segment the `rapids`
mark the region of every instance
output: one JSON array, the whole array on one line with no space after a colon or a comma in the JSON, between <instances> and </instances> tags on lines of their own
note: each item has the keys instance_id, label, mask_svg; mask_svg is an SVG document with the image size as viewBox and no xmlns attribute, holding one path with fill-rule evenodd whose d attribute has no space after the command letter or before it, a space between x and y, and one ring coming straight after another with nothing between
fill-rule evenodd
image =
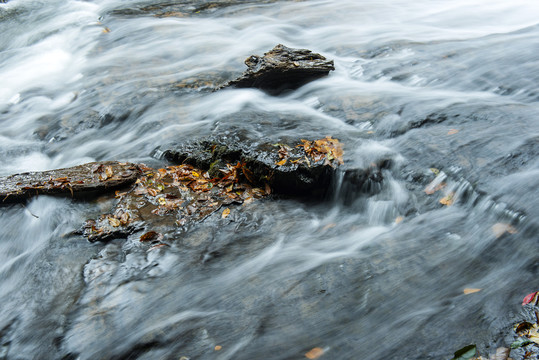
<instances>
[{"instance_id":1,"label":"rapids","mask_svg":"<svg viewBox=\"0 0 539 360\"><path fill-rule=\"evenodd\" d=\"M76 233L84 221L109 210L111 202L105 199L89 202L41 196L25 204L0 207L0 359L302 359L311 348L323 348L323 359L450 359L456 350L474 342L483 355L513 342L512 325L525 317L521 304L523 296L538 289L539 173L539 2L526 0L384 1L342 0L273 1L205 0L174 1L66 0L13 0L0 3L0 175L73 166L91 161L116 160L163 166L167 163L152 156L160 145L226 130L232 119L258 130L262 139L293 135L343 138L350 162L367 165L383 157L391 159L380 186L359 189L336 175L326 200L279 198L248 204L225 220L216 215L183 231L170 229L169 246L149 251L134 237L92 244ZM290 47L310 49L334 60L336 69L329 76L277 97L252 89L227 89L212 93L211 88L242 74L245 57L262 54L280 43ZM426 186L444 183L445 187L427 195ZM523 350L513 350L512 358L522 358ZM465 288L482 289L472 294L463 294Z\"/></svg>"}]
</instances>

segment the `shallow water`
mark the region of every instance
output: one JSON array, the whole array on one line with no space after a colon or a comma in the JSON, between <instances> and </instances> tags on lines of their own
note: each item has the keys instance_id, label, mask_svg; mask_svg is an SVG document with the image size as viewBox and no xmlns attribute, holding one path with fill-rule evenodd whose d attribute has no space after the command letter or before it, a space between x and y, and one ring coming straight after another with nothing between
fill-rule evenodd
<instances>
[{"instance_id":1,"label":"shallow water","mask_svg":"<svg viewBox=\"0 0 539 360\"><path fill-rule=\"evenodd\" d=\"M388 158L391 165L382 171L383 182L361 188L337 176L326 199L319 201L279 198L248 204L224 219L216 214L186 230L166 234L168 247L150 250L138 241L138 236L93 245L73 232L87 219L109 210L110 201L85 202L45 197L33 199L28 204L0 208L0 359L180 359L301 359L313 347L323 348L327 359L449 359L458 348L474 342L484 355L512 342L512 324L522 319L521 298L537 288L539 152L539 4L529 1L311 1L208 1L158 2L13 0L0 6L0 175L64 167L100 160L134 161L162 167L166 163L151 156L157 147L206 135L231 133L240 125L271 141L287 136L339 138L345 145L346 166L364 166ZM335 61L336 70L327 77L275 98L253 89L211 91L211 87L236 77L245 69L243 62L250 54L262 54L277 44L311 49ZM424 190L434 180L446 187L428 195ZM438 202L451 194L451 206ZM482 289L466 296L464 288Z\"/></svg>"}]
</instances>

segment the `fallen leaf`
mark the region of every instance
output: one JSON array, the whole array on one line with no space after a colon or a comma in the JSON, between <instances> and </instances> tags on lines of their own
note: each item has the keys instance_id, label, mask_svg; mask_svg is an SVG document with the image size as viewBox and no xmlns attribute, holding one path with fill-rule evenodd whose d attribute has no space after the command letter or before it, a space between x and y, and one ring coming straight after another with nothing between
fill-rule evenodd
<instances>
[{"instance_id":1,"label":"fallen leaf","mask_svg":"<svg viewBox=\"0 0 539 360\"><path fill-rule=\"evenodd\" d=\"M483 289L473 288L465 288L464 290L463 288L463 293L466 295L478 292L482 290Z\"/></svg>"},{"instance_id":2,"label":"fallen leaf","mask_svg":"<svg viewBox=\"0 0 539 360\"><path fill-rule=\"evenodd\" d=\"M324 353L324 349L317 347L316 347L305 353L305 357L309 359L316 359L323 355Z\"/></svg>"},{"instance_id":3,"label":"fallen leaf","mask_svg":"<svg viewBox=\"0 0 539 360\"><path fill-rule=\"evenodd\" d=\"M223 219L227 218L230 214L230 210L229 208L225 208L222 213L222 217Z\"/></svg>"},{"instance_id":4,"label":"fallen leaf","mask_svg":"<svg viewBox=\"0 0 539 360\"><path fill-rule=\"evenodd\" d=\"M457 133L460 131L457 129L450 129L447 134L448 135L452 135Z\"/></svg>"},{"instance_id":5,"label":"fallen leaf","mask_svg":"<svg viewBox=\"0 0 539 360\"><path fill-rule=\"evenodd\" d=\"M106 27L104 29L103 27L102 33L110 33L111 32L110 28Z\"/></svg>"},{"instance_id":6,"label":"fallen leaf","mask_svg":"<svg viewBox=\"0 0 539 360\"><path fill-rule=\"evenodd\" d=\"M105 167L105 173L107 177L107 178L111 178L113 176L113 172L112 165L111 167L110 165Z\"/></svg>"},{"instance_id":7,"label":"fallen leaf","mask_svg":"<svg viewBox=\"0 0 539 360\"><path fill-rule=\"evenodd\" d=\"M162 238L162 234L158 233L154 231L149 231L144 234L140 236L140 241L143 242L147 242L157 240L161 238Z\"/></svg>"},{"instance_id":8,"label":"fallen leaf","mask_svg":"<svg viewBox=\"0 0 539 360\"><path fill-rule=\"evenodd\" d=\"M497 223L492 226L492 231L496 237L497 239L506 233L513 234L517 233L517 231L514 227L509 224L505 223Z\"/></svg>"},{"instance_id":9,"label":"fallen leaf","mask_svg":"<svg viewBox=\"0 0 539 360\"><path fill-rule=\"evenodd\" d=\"M285 165L287 161L287 159L285 158L280 161L274 163L277 164L275 165L281 166Z\"/></svg>"},{"instance_id":10,"label":"fallen leaf","mask_svg":"<svg viewBox=\"0 0 539 360\"><path fill-rule=\"evenodd\" d=\"M404 219L404 218L403 216L399 216L395 219L395 223L397 224L401 223Z\"/></svg>"},{"instance_id":11,"label":"fallen leaf","mask_svg":"<svg viewBox=\"0 0 539 360\"><path fill-rule=\"evenodd\" d=\"M530 304L531 303L536 304L538 299L538 294L539 292L535 292L528 294L523 300L522 305Z\"/></svg>"},{"instance_id":12,"label":"fallen leaf","mask_svg":"<svg viewBox=\"0 0 539 360\"><path fill-rule=\"evenodd\" d=\"M215 351L220 351L222 348L222 346L218 345L217 344L214 348Z\"/></svg>"},{"instance_id":13,"label":"fallen leaf","mask_svg":"<svg viewBox=\"0 0 539 360\"><path fill-rule=\"evenodd\" d=\"M114 227L119 227L121 224L120 220L117 219L113 217L109 217L108 220L110 225Z\"/></svg>"},{"instance_id":14,"label":"fallen leaf","mask_svg":"<svg viewBox=\"0 0 539 360\"><path fill-rule=\"evenodd\" d=\"M454 194L453 192L449 194L441 199L440 200L439 202L444 205L449 206L450 206L453 204L454 200Z\"/></svg>"}]
</instances>

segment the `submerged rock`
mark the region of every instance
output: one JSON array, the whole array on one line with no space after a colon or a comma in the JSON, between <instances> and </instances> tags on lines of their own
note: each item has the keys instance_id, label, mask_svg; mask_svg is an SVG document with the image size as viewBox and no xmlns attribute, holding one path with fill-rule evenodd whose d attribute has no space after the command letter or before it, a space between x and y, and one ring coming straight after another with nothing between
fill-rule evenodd
<instances>
[{"instance_id":1,"label":"submerged rock","mask_svg":"<svg viewBox=\"0 0 539 360\"><path fill-rule=\"evenodd\" d=\"M242 76L225 84L221 88L227 87L248 88L252 87L260 89L272 94L278 94L287 89L295 89L309 82L324 76L328 75L330 71L335 70L333 60L328 60L323 56L306 49L295 49L279 44L262 56L253 55L246 59L245 64L249 67Z\"/></svg>"},{"instance_id":2,"label":"submerged rock","mask_svg":"<svg viewBox=\"0 0 539 360\"><path fill-rule=\"evenodd\" d=\"M73 167L39 172L31 172L12 175L0 178L0 203L22 202L35 195L60 195L78 197L96 195L134 183L140 174L140 169L135 164L110 161L89 163Z\"/></svg>"}]
</instances>

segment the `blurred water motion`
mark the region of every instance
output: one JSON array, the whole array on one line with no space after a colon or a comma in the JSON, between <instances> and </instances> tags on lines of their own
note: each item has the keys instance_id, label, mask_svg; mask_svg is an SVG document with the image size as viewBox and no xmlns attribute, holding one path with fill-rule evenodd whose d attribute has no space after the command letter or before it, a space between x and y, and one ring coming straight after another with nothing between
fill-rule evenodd
<instances>
[{"instance_id":1,"label":"blurred water motion","mask_svg":"<svg viewBox=\"0 0 539 360\"><path fill-rule=\"evenodd\" d=\"M352 162L363 165L389 158L380 184L366 184L361 190L341 176L334 179L332 192L323 202L281 198L251 204L223 219L217 214L183 232L169 234L170 246L149 250L135 237L96 245L73 233L87 219L107 211L110 201L80 202L41 196L25 204L0 208L0 359L179 359L301 359L312 348L324 349L323 359L446 359L463 346L474 342L484 354L511 341L511 325L520 319L521 297L537 289L539 188L539 89L539 3L527 1L339 1L132 1L55 1L13 0L0 4L0 175L71 166L91 161L116 160L165 165L150 156L156 147L171 140L182 141L223 129L236 117L266 138L318 133L348 140L344 147ZM278 44L316 51L335 61L334 73L277 98L253 89L210 91L214 87L239 75L245 68L243 60L252 54L261 55ZM464 288L482 289L465 296Z\"/></svg>"}]
</instances>

